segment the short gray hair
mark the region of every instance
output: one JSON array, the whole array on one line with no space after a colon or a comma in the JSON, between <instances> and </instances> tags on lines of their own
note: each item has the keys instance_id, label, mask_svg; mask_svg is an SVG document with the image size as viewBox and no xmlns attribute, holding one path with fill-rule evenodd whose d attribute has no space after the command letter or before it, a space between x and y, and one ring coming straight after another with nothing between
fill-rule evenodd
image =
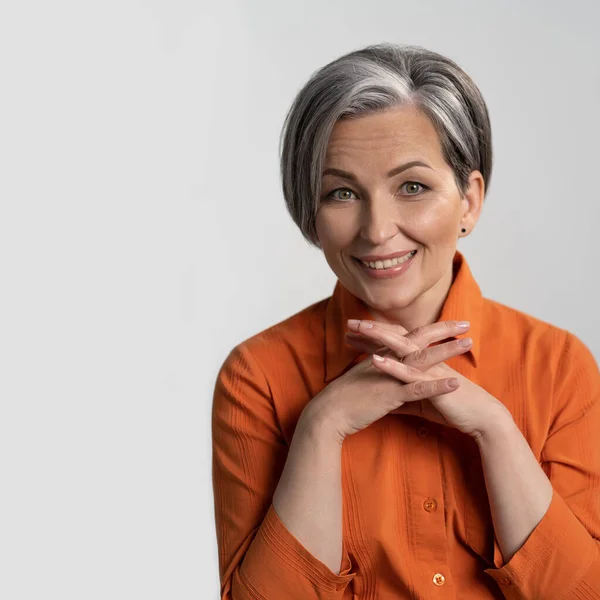
<instances>
[{"instance_id":1,"label":"short gray hair","mask_svg":"<svg viewBox=\"0 0 600 600\"><path fill-rule=\"evenodd\" d=\"M280 140L280 162L283 193L288 210L308 242L319 247L315 223L321 191L322 171L329 139L335 123L345 117L358 116L388 108L406 105L416 106L430 118L439 135L445 161L453 168L458 189L462 195L467 189L469 173L478 169L483 175L486 193L489 188L492 166L491 128L487 107L479 89L468 75L454 62L448 58L418 46L383 43L369 46L342 56L316 71L297 95L285 119Z\"/></svg>"}]
</instances>

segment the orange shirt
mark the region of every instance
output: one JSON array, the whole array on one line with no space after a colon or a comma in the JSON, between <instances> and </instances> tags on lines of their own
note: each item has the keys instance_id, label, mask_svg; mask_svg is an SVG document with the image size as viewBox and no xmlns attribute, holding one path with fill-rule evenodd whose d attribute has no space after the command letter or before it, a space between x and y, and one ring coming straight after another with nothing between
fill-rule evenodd
<instances>
[{"instance_id":1,"label":"orange shirt","mask_svg":"<svg viewBox=\"0 0 600 600\"><path fill-rule=\"evenodd\" d=\"M222 600L356 600L525 598L598 600L600 596L600 373L591 352L572 334L483 297L461 253L454 258L454 279L439 320L470 320L471 352L446 361L451 367L478 384L506 405L553 485L554 494L548 511L519 551L505 565L495 538L478 447L470 436L415 416L390 414L344 440L342 447L343 559L339 576L308 552L280 521L271 504L298 418L306 404L330 382L367 356L344 344L347 318L372 318L366 306L337 282L332 296L314 304L236 346L224 362L216 381L213 404L213 484Z\"/></svg>"}]
</instances>

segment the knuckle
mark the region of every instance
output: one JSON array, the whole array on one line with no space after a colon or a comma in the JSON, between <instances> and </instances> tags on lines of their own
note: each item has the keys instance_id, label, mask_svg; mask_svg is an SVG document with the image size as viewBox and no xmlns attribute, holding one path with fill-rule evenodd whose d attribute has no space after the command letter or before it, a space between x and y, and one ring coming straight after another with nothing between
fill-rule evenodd
<instances>
[{"instance_id":1,"label":"knuckle","mask_svg":"<svg viewBox=\"0 0 600 600\"><path fill-rule=\"evenodd\" d=\"M412 351L414 351L422 349L422 346L413 339L409 339L407 340Z\"/></svg>"},{"instance_id":2,"label":"knuckle","mask_svg":"<svg viewBox=\"0 0 600 600\"><path fill-rule=\"evenodd\" d=\"M412 396L415 398L420 398L427 394L427 389L428 387L424 381L418 381L413 384L412 391Z\"/></svg>"},{"instance_id":3,"label":"knuckle","mask_svg":"<svg viewBox=\"0 0 600 600\"><path fill-rule=\"evenodd\" d=\"M418 398L418 395L416 390L414 384L410 384L405 386L403 390L405 399L408 401L414 400Z\"/></svg>"},{"instance_id":4,"label":"knuckle","mask_svg":"<svg viewBox=\"0 0 600 600\"><path fill-rule=\"evenodd\" d=\"M402 349L406 357L419 350L422 349L421 345L415 340L410 337L405 337L403 341L403 347Z\"/></svg>"},{"instance_id":5,"label":"knuckle","mask_svg":"<svg viewBox=\"0 0 600 600\"><path fill-rule=\"evenodd\" d=\"M422 366L427 363L428 358L428 354L426 350L420 349L416 351L415 351L412 356L412 361L415 365Z\"/></svg>"},{"instance_id":6,"label":"knuckle","mask_svg":"<svg viewBox=\"0 0 600 600\"><path fill-rule=\"evenodd\" d=\"M425 332L425 326L418 326L412 331L412 335L415 337L421 337Z\"/></svg>"},{"instance_id":7,"label":"knuckle","mask_svg":"<svg viewBox=\"0 0 600 600\"><path fill-rule=\"evenodd\" d=\"M405 338L403 338L406 350L410 353L417 351L421 349L421 346L420 346L412 339L404 337Z\"/></svg>"}]
</instances>

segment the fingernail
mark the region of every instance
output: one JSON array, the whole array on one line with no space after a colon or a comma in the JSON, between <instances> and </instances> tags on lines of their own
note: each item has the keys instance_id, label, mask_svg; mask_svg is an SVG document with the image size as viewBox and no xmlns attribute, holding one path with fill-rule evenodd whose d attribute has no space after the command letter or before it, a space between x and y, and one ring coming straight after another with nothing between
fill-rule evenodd
<instances>
[{"instance_id":1,"label":"fingernail","mask_svg":"<svg viewBox=\"0 0 600 600\"><path fill-rule=\"evenodd\" d=\"M463 348L467 348L471 346L473 342L471 338L463 338L458 341L458 346L459 346Z\"/></svg>"},{"instance_id":2,"label":"fingernail","mask_svg":"<svg viewBox=\"0 0 600 600\"><path fill-rule=\"evenodd\" d=\"M348 327L352 329L359 329L359 325L362 329L370 328L374 327L373 326L372 322L363 320L349 319L347 323L348 323Z\"/></svg>"},{"instance_id":3,"label":"fingernail","mask_svg":"<svg viewBox=\"0 0 600 600\"><path fill-rule=\"evenodd\" d=\"M460 383L458 379L457 378L453 378L448 380L447 381L447 387L450 389L455 389L459 387Z\"/></svg>"},{"instance_id":4,"label":"fingernail","mask_svg":"<svg viewBox=\"0 0 600 600\"><path fill-rule=\"evenodd\" d=\"M373 354L372 356L375 361L380 362L385 362L385 358L377 354Z\"/></svg>"},{"instance_id":5,"label":"fingernail","mask_svg":"<svg viewBox=\"0 0 600 600\"><path fill-rule=\"evenodd\" d=\"M457 327L462 329L466 329L470 327L470 322L468 321L461 321L457 323Z\"/></svg>"}]
</instances>

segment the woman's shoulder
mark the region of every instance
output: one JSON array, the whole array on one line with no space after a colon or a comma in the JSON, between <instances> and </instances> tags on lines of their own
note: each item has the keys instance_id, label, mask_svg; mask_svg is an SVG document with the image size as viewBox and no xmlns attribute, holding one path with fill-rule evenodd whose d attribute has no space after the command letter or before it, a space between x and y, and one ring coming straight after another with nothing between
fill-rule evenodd
<instances>
[{"instance_id":1,"label":"woman's shoulder","mask_svg":"<svg viewBox=\"0 0 600 600\"><path fill-rule=\"evenodd\" d=\"M237 343L230 353L226 361L235 360L236 357L245 356L263 370L267 370L276 363L280 365L287 360L297 360L306 354L318 352L321 347L324 352L325 317L329 296L312 304Z\"/></svg>"},{"instance_id":2,"label":"woman's shoulder","mask_svg":"<svg viewBox=\"0 0 600 600\"><path fill-rule=\"evenodd\" d=\"M554 324L530 313L524 311L495 300L483 298L483 308L484 312L483 317L485 326L503 327L509 326L518 328L518 332L529 333L533 331L545 332L549 334L557 334L564 333L565 330Z\"/></svg>"},{"instance_id":3,"label":"woman's shoulder","mask_svg":"<svg viewBox=\"0 0 600 600\"><path fill-rule=\"evenodd\" d=\"M525 350L534 351L558 359L567 355L577 355L594 361L591 351L581 339L574 333L564 328L529 313L488 298L484 298L482 320L482 335L499 341L504 345L514 345Z\"/></svg>"}]
</instances>

